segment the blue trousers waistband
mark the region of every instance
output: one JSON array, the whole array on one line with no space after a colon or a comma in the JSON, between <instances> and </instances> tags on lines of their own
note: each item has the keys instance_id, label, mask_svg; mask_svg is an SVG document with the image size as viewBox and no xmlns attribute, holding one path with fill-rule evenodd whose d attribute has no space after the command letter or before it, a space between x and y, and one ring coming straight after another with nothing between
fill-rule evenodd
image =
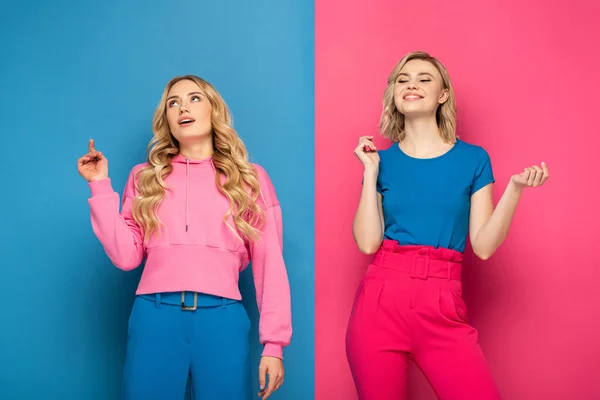
<instances>
[{"instance_id":1,"label":"blue trousers waistband","mask_svg":"<svg viewBox=\"0 0 600 400\"><path fill-rule=\"evenodd\" d=\"M230 304L239 303L239 300L236 300L223 297L206 294L205 293L191 292L185 291L187 292L171 292L139 295L139 297L155 302L157 307L164 305L176 306L190 308L201 308L220 307L225 308Z\"/></svg>"}]
</instances>

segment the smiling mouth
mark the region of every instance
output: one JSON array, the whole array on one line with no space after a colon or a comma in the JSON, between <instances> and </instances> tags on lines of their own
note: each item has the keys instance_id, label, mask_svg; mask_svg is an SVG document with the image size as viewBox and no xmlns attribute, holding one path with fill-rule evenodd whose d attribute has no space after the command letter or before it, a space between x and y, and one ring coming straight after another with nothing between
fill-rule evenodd
<instances>
[{"instance_id":1,"label":"smiling mouth","mask_svg":"<svg viewBox=\"0 0 600 400\"><path fill-rule=\"evenodd\" d=\"M422 97L418 95L408 95L403 98L406 100L417 100L422 99Z\"/></svg>"}]
</instances>

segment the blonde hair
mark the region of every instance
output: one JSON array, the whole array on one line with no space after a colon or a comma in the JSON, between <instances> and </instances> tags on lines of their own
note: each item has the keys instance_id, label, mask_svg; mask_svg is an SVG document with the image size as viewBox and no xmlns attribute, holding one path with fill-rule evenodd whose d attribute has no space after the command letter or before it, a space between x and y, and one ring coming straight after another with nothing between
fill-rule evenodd
<instances>
[{"instance_id":1,"label":"blonde hair","mask_svg":"<svg viewBox=\"0 0 600 400\"><path fill-rule=\"evenodd\" d=\"M257 240L259 227L263 222L264 215L257 202L260 191L257 171L248 160L248 156L245 146L232 125L232 116L224 100L212 85L203 79L193 75L175 77L167 83L153 118L153 137L148 146L147 166L141 169L136 176L136 189L139 194L134 201L132 211L133 217L143 230L146 242L154 234L158 232L162 223L157 216L157 210L165 196L167 188L164 180L173 170L171 159L178 154L180 150L178 141L171 133L166 116L166 100L169 92L173 85L182 80L189 80L195 82L205 94L213 108L211 115L214 151L212 161L216 171L215 182L220 192L226 197L231 207L224 217L224 221L241 240ZM231 216L242 237L230 226L227 220ZM221 175L225 178L222 184Z\"/></svg>"},{"instance_id":2,"label":"blonde hair","mask_svg":"<svg viewBox=\"0 0 600 400\"><path fill-rule=\"evenodd\" d=\"M399 112L395 105L394 96L394 87L399 74L406 64L412 60L423 60L429 62L435 66L441 75L444 88L448 93L448 97L446 101L437 108L436 115L436 119L442 139L446 142L451 143L455 143L457 137L456 130L456 105L454 92L449 75L446 69L439 60L425 52L419 51L415 51L407 54L401 59L392 71L388 78L388 83L383 96L383 108L380 120L379 128L383 136L395 142L403 140L405 136L404 123L404 115Z\"/></svg>"}]
</instances>

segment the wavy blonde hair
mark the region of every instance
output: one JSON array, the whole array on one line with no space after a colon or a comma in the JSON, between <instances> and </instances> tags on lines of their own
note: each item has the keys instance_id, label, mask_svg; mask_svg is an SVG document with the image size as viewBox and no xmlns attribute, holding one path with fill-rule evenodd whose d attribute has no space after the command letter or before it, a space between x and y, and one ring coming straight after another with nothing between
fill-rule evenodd
<instances>
[{"instance_id":1,"label":"wavy blonde hair","mask_svg":"<svg viewBox=\"0 0 600 400\"><path fill-rule=\"evenodd\" d=\"M248 155L245 146L232 125L232 116L224 100L212 85L203 79L193 75L175 77L167 83L153 118L153 137L148 146L147 165L136 174L136 188L138 195L134 200L132 210L133 217L143 230L146 241L154 234L159 232L163 224L157 217L157 211L168 189L164 180L173 170L171 159L181 151L178 141L171 133L166 116L166 100L169 92L173 85L182 80L189 80L195 82L205 94L212 107L212 126L213 150L212 161L216 171L215 182L220 192L226 197L231 207L224 217L224 222L240 239L253 241L258 239L258 230L263 222L264 215L257 202L260 191L257 171L248 160ZM230 226L227 220L232 215L234 223L241 236ZM221 177L225 178L222 184Z\"/></svg>"},{"instance_id":2,"label":"wavy blonde hair","mask_svg":"<svg viewBox=\"0 0 600 400\"><path fill-rule=\"evenodd\" d=\"M448 99L437 108L436 115L436 119L442 139L446 142L451 143L455 143L457 138L456 129L456 108L455 95L448 72L441 62L427 53L422 51L417 51L406 54L398 63L392 71L388 78L388 83L383 96L383 108L380 120L379 129L383 136L395 142L403 140L405 136L404 117L396 107L394 97L394 87L399 74L406 64L412 60L423 60L429 62L435 66L439 72L442 78L444 88L448 93Z\"/></svg>"}]
</instances>

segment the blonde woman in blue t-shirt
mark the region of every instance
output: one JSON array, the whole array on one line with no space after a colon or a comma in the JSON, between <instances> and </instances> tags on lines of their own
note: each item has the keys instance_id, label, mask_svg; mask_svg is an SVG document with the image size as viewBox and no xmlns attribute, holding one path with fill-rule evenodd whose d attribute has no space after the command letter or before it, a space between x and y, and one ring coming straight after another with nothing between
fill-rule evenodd
<instances>
[{"instance_id":1,"label":"blonde woman in blue t-shirt","mask_svg":"<svg viewBox=\"0 0 600 400\"><path fill-rule=\"evenodd\" d=\"M531 166L512 176L499 203L494 207L491 189L495 181L489 155L483 148L457 139L455 98L448 72L438 60L421 51L405 55L390 75L384 97L380 128L384 136L392 140L392 147L377 151L371 136L361 137L354 152L364 166L363 187L353 226L354 238L361 252L376 255L358 289L347 331L347 355L360 400L406 400L408 359L412 359L422 370L441 400L498 400L500 396L479 345L477 330L467 323L466 307L462 297L461 268L467 233L476 256L484 260L490 258L506 237L516 208L524 188L541 186L548 178L548 167L544 164Z\"/></svg>"}]
</instances>

